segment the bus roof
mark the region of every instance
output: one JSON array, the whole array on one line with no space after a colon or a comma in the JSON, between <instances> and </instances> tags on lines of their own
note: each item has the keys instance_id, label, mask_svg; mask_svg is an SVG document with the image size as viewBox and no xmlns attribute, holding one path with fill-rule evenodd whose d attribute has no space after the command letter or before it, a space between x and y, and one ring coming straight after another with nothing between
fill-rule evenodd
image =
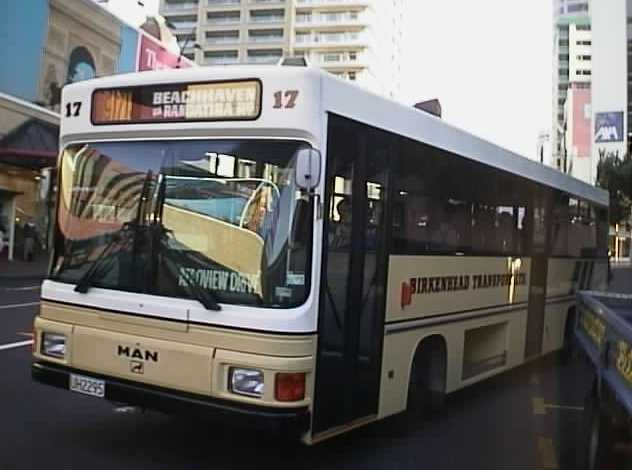
<instances>
[{"instance_id":1,"label":"bus roof","mask_svg":"<svg viewBox=\"0 0 632 470\"><path fill-rule=\"evenodd\" d=\"M64 95L70 89L138 86L151 84L170 83L201 82L205 80L234 80L238 78L285 77L304 83L314 82L314 89L320 89L321 110L332 113L424 143L474 161L494 167L607 207L609 200L608 192L494 144L463 130L427 113L380 96L355 85L342 80L317 68L308 67L233 65L143 72L104 77L77 83L64 88Z\"/></svg>"}]
</instances>

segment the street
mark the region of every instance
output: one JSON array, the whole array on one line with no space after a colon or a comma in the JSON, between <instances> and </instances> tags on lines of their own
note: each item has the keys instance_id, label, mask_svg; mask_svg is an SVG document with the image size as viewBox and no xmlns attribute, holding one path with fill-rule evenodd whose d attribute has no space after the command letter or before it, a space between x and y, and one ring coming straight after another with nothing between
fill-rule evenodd
<instances>
[{"instance_id":1,"label":"street","mask_svg":"<svg viewBox=\"0 0 632 470\"><path fill-rule=\"evenodd\" d=\"M263 436L251 431L219 428L210 422L135 410L96 399L33 383L30 377L30 347L27 343L33 317L36 313L39 291L34 282L25 281L9 288L0 288L0 369L2 373L0 439L0 469L47 468L55 469L82 468L98 469L179 468L346 468L510 469L575 469L582 451L581 432L583 397L591 381L590 369L582 359L566 360L560 355L549 356L449 396L445 412L413 426L398 417L374 424L310 448L278 441L275 436ZM626 266L615 268L613 284L619 291L629 288L632 270Z\"/></svg>"}]
</instances>

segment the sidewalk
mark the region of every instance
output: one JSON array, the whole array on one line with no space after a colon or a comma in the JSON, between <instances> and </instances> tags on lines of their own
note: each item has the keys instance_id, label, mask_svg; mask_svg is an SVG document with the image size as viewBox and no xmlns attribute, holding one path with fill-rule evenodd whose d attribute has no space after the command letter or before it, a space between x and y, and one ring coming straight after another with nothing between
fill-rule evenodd
<instances>
[{"instance_id":1,"label":"sidewalk","mask_svg":"<svg viewBox=\"0 0 632 470\"><path fill-rule=\"evenodd\" d=\"M5 258L0 259L0 286L10 285L16 282L23 281L29 281L40 282L45 277L49 262L49 255L46 253L40 253L38 257L33 262L27 262L20 260L9 261Z\"/></svg>"}]
</instances>

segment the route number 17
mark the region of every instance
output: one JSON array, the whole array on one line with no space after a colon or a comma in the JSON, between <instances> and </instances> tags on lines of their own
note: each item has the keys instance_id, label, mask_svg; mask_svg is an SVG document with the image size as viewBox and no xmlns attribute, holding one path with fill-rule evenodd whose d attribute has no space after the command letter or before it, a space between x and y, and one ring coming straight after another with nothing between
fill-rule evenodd
<instances>
[{"instance_id":1,"label":"route number 17","mask_svg":"<svg viewBox=\"0 0 632 470\"><path fill-rule=\"evenodd\" d=\"M274 95L275 102L273 108L276 109L283 109L281 108L291 109L295 107L299 92L298 90L288 90L284 91L277 91Z\"/></svg>"},{"instance_id":2,"label":"route number 17","mask_svg":"<svg viewBox=\"0 0 632 470\"><path fill-rule=\"evenodd\" d=\"M66 105L66 110L65 117L76 117L80 115L81 106L82 102L68 102Z\"/></svg>"}]
</instances>

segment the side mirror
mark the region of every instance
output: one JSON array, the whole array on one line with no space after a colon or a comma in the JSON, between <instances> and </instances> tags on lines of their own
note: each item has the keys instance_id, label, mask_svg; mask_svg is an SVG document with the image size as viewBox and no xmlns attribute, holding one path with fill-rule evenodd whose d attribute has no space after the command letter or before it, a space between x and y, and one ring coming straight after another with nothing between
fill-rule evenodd
<instances>
[{"instance_id":1,"label":"side mirror","mask_svg":"<svg viewBox=\"0 0 632 470\"><path fill-rule=\"evenodd\" d=\"M320 180L321 166L321 159L320 154L317 150L310 148L306 148L299 150L296 160L295 180L298 188L309 191L313 191L318 185Z\"/></svg>"}]
</instances>

